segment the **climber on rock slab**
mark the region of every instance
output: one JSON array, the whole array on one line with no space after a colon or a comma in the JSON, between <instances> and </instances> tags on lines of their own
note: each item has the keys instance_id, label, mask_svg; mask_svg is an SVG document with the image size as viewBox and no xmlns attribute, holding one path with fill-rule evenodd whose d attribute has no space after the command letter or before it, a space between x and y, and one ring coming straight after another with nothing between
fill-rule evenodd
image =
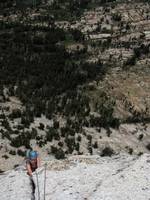
<instances>
[{"instance_id":1,"label":"climber on rock slab","mask_svg":"<svg viewBox=\"0 0 150 200\"><path fill-rule=\"evenodd\" d=\"M26 164L27 174L30 176L32 176L32 174L36 169L40 167L40 160L38 152L36 151L30 150L32 151L27 152L28 156L27 154Z\"/></svg>"}]
</instances>

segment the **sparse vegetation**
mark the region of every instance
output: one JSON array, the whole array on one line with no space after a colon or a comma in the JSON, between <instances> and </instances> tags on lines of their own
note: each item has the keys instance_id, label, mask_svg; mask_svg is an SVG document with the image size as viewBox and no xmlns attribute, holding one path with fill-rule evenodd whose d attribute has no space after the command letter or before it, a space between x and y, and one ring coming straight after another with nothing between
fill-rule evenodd
<instances>
[{"instance_id":1,"label":"sparse vegetation","mask_svg":"<svg viewBox=\"0 0 150 200\"><path fill-rule=\"evenodd\" d=\"M6 155L2 155L2 158L8 159L9 157L9 156L5 154Z\"/></svg>"},{"instance_id":2,"label":"sparse vegetation","mask_svg":"<svg viewBox=\"0 0 150 200\"><path fill-rule=\"evenodd\" d=\"M54 154L56 159L64 159L65 158L65 154L63 150L60 148L56 148L58 147L51 146L51 153Z\"/></svg>"},{"instance_id":3,"label":"sparse vegetation","mask_svg":"<svg viewBox=\"0 0 150 200\"><path fill-rule=\"evenodd\" d=\"M150 152L150 144L149 142L146 146L146 147Z\"/></svg>"},{"instance_id":4,"label":"sparse vegetation","mask_svg":"<svg viewBox=\"0 0 150 200\"><path fill-rule=\"evenodd\" d=\"M102 157L107 156L111 156L116 153L114 151L111 147L106 147L102 150L101 155Z\"/></svg>"},{"instance_id":5,"label":"sparse vegetation","mask_svg":"<svg viewBox=\"0 0 150 200\"><path fill-rule=\"evenodd\" d=\"M10 149L9 154L14 155L16 155L16 151L15 150L11 150Z\"/></svg>"},{"instance_id":6,"label":"sparse vegetation","mask_svg":"<svg viewBox=\"0 0 150 200\"><path fill-rule=\"evenodd\" d=\"M39 146L52 145L51 152L58 159L65 158L65 154L82 154L81 149L81 143L85 144L88 153L93 154L99 147L99 141L95 141L94 134L84 131L88 128L100 133L103 127L106 131L107 140L114 138L111 129L118 129L121 123L146 123L150 122L149 100L147 97L149 93L149 82L148 78L150 49L148 27L143 22L148 21L149 17L147 13L147 4L141 2L142 16L135 11L138 7L138 2L133 3L129 2L123 13L120 10L121 3L114 0L99 0L101 1L81 0L58 0L43 6L41 1L37 2L36 7L24 1L17 3L15 7L13 5L14 1L8 0L0 2L0 8L2 12L0 23L0 101L1 105L0 110L0 135L2 140L8 140L11 146L18 149L17 151L8 149L8 152L12 155L17 154L24 157L21 147L29 148L31 140L36 140ZM105 147L102 152L101 156L110 156L114 154L114 150L109 147ZM141 133L136 139L142 144L145 138ZM126 150L129 154L134 154L134 149L128 147ZM127 6L131 7L133 17L130 17L130 10ZM98 136L102 141L105 137ZM37 125L37 118L41 120ZM150 150L149 144L145 147ZM46 121L41 119L46 117ZM145 29L141 28L142 24Z\"/></svg>"},{"instance_id":7,"label":"sparse vegetation","mask_svg":"<svg viewBox=\"0 0 150 200\"><path fill-rule=\"evenodd\" d=\"M19 150L18 148L17 153L19 156L25 157L26 153L26 152L20 149Z\"/></svg>"}]
</instances>

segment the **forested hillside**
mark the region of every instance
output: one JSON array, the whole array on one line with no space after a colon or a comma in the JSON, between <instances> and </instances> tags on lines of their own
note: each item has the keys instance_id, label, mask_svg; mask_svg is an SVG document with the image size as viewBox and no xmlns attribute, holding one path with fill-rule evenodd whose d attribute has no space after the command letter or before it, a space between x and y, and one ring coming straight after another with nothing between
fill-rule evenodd
<instances>
[{"instance_id":1,"label":"forested hillside","mask_svg":"<svg viewBox=\"0 0 150 200\"><path fill-rule=\"evenodd\" d=\"M10 156L18 154L23 156L26 149L30 147L32 140L36 140L39 147L44 148L46 144L46 151L50 154L55 154L56 158L63 158L68 154L74 153L79 154L86 153L85 149L91 154L96 151L93 149L98 149L102 155L113 154L114 150L108 147L100 148L103 131L106 131L108 143L113 129L119 131L120 125L127 123L142 123L143 130L147 131L146 127L150 120L150 98L149 94L150 90L150 8L149 1L141 1L131 2L110 0L90 1L91 0L79 1L65 1L61 0L53 1L1 1L0 6L0 110L1 131L0 129L2 155L4 159ZM131 153L134 149L125 145L123 148ZM140 137L138 134L137 141L141 141L144 136L142 132ZM150 149L145 142L146 150ZM141 149L136 153L140 153L145 150ZM96 131L93 135L89 130Z\"/></svg>"}]
</instances>

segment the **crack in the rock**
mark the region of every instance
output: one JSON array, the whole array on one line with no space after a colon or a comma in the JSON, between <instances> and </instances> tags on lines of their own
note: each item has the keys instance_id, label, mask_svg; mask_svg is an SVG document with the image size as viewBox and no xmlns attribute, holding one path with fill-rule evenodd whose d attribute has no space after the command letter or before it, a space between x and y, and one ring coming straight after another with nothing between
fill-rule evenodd
<instances>
[{"instance_id":1,"label":"crack in the rock","mask_svg":"<svg viewBox=\"0 0 150 200\"><path fill-rule=\"evenodd\" d=\"M35 200L35 189L36 187L34 182L32 178L30 178L31 185L32 193L31 200Z\"/></svg>"}]
</instances>

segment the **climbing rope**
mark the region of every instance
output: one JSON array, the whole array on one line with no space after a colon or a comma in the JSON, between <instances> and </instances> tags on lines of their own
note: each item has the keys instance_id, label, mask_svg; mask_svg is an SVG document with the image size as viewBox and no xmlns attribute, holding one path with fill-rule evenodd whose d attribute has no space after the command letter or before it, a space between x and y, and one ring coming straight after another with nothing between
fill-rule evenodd
<instances>
[{"instance_id":1,"label":"climbing rope","mask_svg":"<svg viewBox=\"0 0 150 200\"><path fill-rule=\"evenodd\" d=\"M46 192L46 173L47 163L45 163L44 168L44 187L43 200L47 199L46 198L46 194L45 196ZM40 190L39 186L38 173L36 172L37 186L38 196L38 200L40 200Z\"/></svg>"},{"instance_id":2,"label":"climbing rope","mask_svg":"<svg viewBox=\"0 0 150 200\"><path fill-rule=\"evenodd\" d=\"M44 200L46 199L45 193L46 189L46 171L47 163L45 163L44 168L45 166L44 170L45 168L44 177Z\"/></svg>"},{"instance_id":3,"label":"climbing rope","mask_svg":"<svg viewBox=\"0 0 150 200\"><path fill-rule=\"evenodd\" d=\"M39 184L38 175L36 171L36 174L37 183L38 195L38 200L40 200L40 195Z\"/></svg>"}]
</instances>

